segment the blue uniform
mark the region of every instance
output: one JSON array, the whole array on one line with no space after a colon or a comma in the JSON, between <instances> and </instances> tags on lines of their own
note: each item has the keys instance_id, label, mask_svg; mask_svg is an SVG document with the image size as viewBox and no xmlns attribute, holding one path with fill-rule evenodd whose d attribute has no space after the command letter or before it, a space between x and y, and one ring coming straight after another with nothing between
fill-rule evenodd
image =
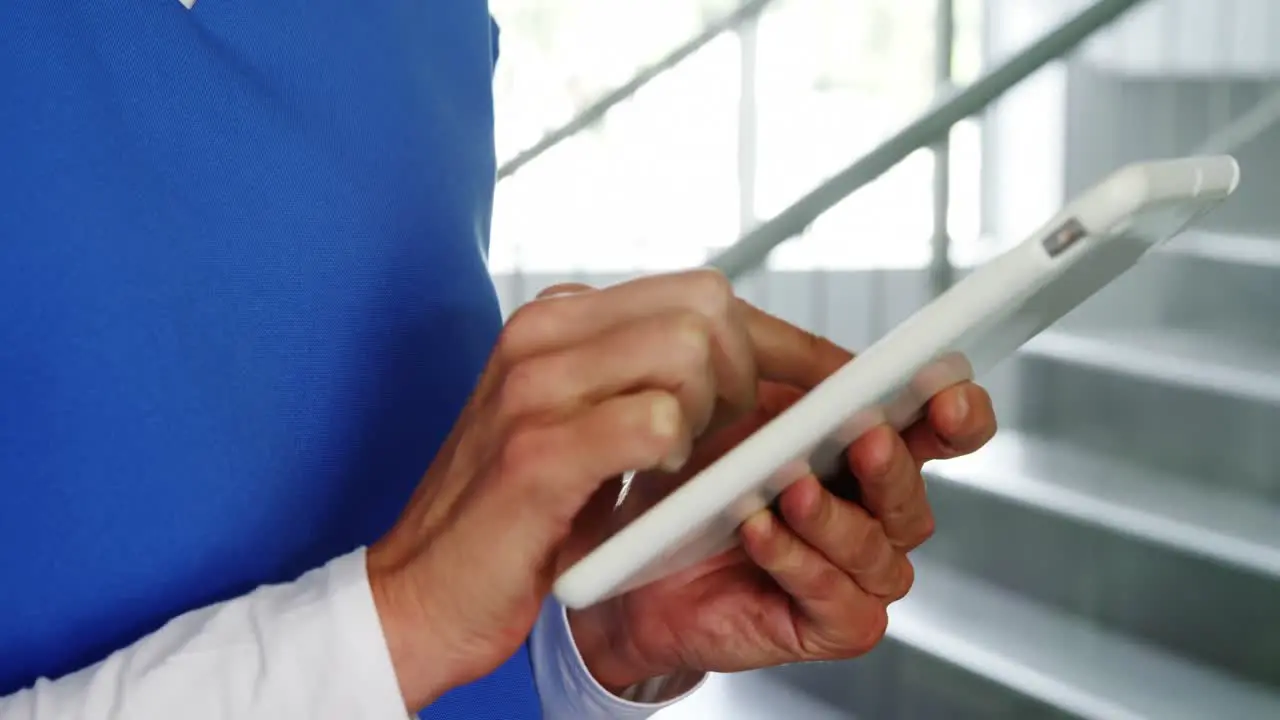
<instances>
[{"instance_id":1,"label":"blue uniform","mask_svg":"<svg viewBox=\"0 0 1280 720\"><path fill-rule=\"evenodd\" d=\"M472 389L500 326L500 314L485 265L494 177L492 79L497 37L484 0L202 0L189 12L175 0L14 0L0 4L0 546L0 696L94 663L186 611L294 577L381 535L394 521ZM446 697L424 717L516 720L539 715L527 654L523 651L490 678Z\"/></svg>"}]
</instances>

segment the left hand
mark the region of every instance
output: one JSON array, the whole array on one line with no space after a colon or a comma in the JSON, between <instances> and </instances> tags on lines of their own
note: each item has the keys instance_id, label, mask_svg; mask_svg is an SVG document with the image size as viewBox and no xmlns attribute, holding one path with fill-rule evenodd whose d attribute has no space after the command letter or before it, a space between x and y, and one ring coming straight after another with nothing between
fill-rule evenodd
<instances>
[{"instance_id":1,"label":"left hand","mask_svg":"<svg viewBox=\"0 0 1280 720\"><path fill-rule=\"evenodd\" d=\"M804 661L843 659L864 654L877 644L887 628L887 606L905 595L914 579L907 553L929 538L935 525L920 472L925 462L968 454L982 447L995 433L996 423L989 394L973 383L962 383L939 393L930 402L923 419L900 434L885 425L869 431L852 445L847 456L862 493L861 506L836 498L812 476L795 483L780 496L781 521L767 509L750 518L740 529L741 547L622 596L569 615L572 631L589 669L602 685L615 692L652 677L678 675L696 679L706 672L733 672ZM691 463L677 476L652 473L634 479L630 492L658 496L697 472L799 398L809 387L761 383L757 411L700 441ZM852 358L846 351L824 341L815 344L818 380ZM596 519L608 515L617 487L601 493Z\"/></svg>"}]
</instances>

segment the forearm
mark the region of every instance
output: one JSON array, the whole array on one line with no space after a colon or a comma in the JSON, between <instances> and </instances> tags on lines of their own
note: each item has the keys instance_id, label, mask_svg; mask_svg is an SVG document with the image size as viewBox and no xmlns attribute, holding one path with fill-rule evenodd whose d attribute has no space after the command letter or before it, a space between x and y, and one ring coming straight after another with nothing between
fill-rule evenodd
<instances>
[{"instance_id":1,"label":"forearm","mask_svg":"<svg viewBox=\"0 0 1280 720\"><path fill-rule=\"evenodd\" d=\"M283 720L339 717L354 720L404 720L407 715L369 589L363 550L340 558L290 583L259 588L248 595L182 615L133 645L116 652L102 662L56 681L41 680L34 686L0 700L0 718L7 720L131 720L135 718L183 717L189 720Z\"/></svg>"}]
</instances>

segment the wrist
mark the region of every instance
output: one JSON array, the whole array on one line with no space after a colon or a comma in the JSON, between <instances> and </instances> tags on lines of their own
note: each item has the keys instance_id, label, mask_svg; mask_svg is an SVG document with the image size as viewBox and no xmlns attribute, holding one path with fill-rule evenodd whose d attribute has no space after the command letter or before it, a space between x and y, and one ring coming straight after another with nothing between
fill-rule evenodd
<instances>
[{"instance_id":1,"label":"wrist","mask_svg":"<svg viewBox=\"0 0 1280 720\"><path fill-rule=\"evenodd\" d=\"M381 547L376 545L367 552L366 569L374 602L405 706L410 713L415 713L430 704L450 687L449 681L439 674L445 665L432 649L434 645L429 638L430 623L424 616L424 604L419 599L402 566L387 561Z\"/></svg>"},{"instance_id":2,"label":"wrist","mask_svg":"<svg viewBox=\"0 0 1280 720\"><path fill-rule=\"evenodd\" d=\"M644 661L635 647L612 616L603 605L580 611L567 611L568 622L573 641L588 671L599 685L615 696L622 697L629 688L668 673L655 665Z\"/></svg>"}]
</instances>

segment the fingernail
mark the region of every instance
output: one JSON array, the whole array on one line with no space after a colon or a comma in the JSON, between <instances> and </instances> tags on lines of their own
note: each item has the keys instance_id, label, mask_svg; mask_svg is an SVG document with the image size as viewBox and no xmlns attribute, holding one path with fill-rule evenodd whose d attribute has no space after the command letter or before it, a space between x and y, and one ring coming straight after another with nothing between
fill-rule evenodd
<instances>
[{"instance_id":1,"label":"fingernail","mask_svg":"<svg viewBox=\"0 0 1280 720\"><path fill-rule=\"evenodd\" d=\"M960 392L956 393L956 398L953 407L952 413L954 414L957 425L961 425L967 418L969 411L969 405L967 395L967 391L962 389Z\"/></svg>"},{"instance_id":2,"label":"fingernail","mask_svg":"<svg viewBox=\"0 0 1280 720\"><path fill-rule=\"evenodd\" d=\"M812 519L818 516L821 510L822 494L828 492L815 476L810 475L795 485L800 486L803 482L811 487L799 487L793 486L793 491L803 493L800 497L800 503L799 513L803 519Z\"/></svg>"},{"instance_id":3,"label":"fingernail","mask_svg":"<svg viewBox=\"0 0 1280 720\"><path fill-rule=\"evenodd\" d=\"M867 452L866 469L869 474L877 476L888 472L891 467L894 444L889 434L895 432L890 428L886 428L871 442Z\"/></svg>"},{"instance_id":4,"label":"fingernail","mask_svg":"<svg viewBox=\"0 0 1280 720\"><path fill-rule=\"evenodd\" d=\"M678 402L674 397L667 395L657 395L651 404L651 411L650 420L652 433L659 438L673 438L679 432L680 414L680 408Z\"/></svg>"},{"instance_id":5,"label":"fingernail","mask_svg":"<svg viewBox=\"0 0 1280 720\"><path fill-rule=\"evenodd\" d=\"M666 440L680 439L682 426L681 409L679 403L674 397L667 395L658 395L652 401L650 411L650 429L654 436ZM687 462L691 453L691 442L686 438L662 460L659 466L667 472L678 472Z\"/></svg>"},{"instance_id":6,"label":"fingernail","mask_svg":"<svg viewBox=\"0 0 1280 720\"><path fill-rule=\"evenodd\" d=\"M671 473L680 472L689 460L690 452L689 448L682 448L669 455L661 464L661 468L665 471Z\"/></svg>"},{"instance_id":7,"label":"fingernail","mask_svg":"<svg viewBox=\"0 0 1280 720\"><path fill-rule=\"evenodd\" d=\"M743 523L743 531L762 538L768 535L772 529L773 518L770 511L766 510L755 513Z\"/></svg>"}]
</instances>

